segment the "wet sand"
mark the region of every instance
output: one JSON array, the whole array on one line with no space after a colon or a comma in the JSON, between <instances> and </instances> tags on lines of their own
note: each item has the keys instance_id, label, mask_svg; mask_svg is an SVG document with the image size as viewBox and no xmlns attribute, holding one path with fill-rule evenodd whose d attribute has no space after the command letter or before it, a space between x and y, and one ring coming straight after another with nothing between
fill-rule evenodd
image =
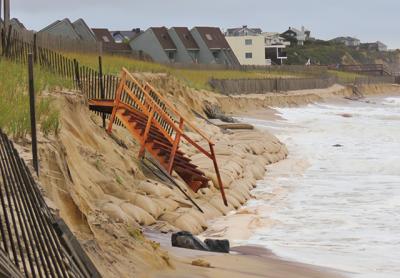
<instances>
[{"instance_id":1,"label":"wet sand","mask_svg":"<svg viewBox=\"0 0 400 278\"><path fill-rule=\"evenodd\" d=\"M171 257L175 258L176 263L173 270L152 272L141 277L165 278L174 277L178 278L195 277L226 278L224 277L237 278L255 277L278 278L337 278L346 277L345 275L331 269L318 267L310 265L287 261L274 255L270 250L257 246L245 246L233 247L230 254L215 253L191 250L180 248L172 247L170 243L170 234L146 233L147 237L160 243L162 248L168 251ZM192 266L192 261L200 259L204 263L209 263L211 267Z\"/></svg>"}]
</instances>

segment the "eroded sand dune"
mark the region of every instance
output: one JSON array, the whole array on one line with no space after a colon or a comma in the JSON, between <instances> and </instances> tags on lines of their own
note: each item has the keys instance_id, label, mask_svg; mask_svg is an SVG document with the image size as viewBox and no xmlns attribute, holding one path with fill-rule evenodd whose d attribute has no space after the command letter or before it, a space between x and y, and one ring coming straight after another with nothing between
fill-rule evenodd
<instances>
[{"instance_id":1,"label":"eroded sand dune","mask_svg":"<svg viewBox=\"0 0 400 278\"><path fill-rule=\"evenodd\" d=\"M89 111L82 96L73 93L63 94L57 93L53 94L61 111L61 129L58 137L42 138L40 145L41 172L40 181L49 199L84 245L90 256L105 277L131 277L132 273L145 273L147 269L168 269L174 266L174 260L156 244L142 237L138 229L143 226L162 231L187 230L198 234L207 228L207 220L221 216L239 207L251 198L250 191L255 185L256 180L264 177L265 165L279 161L287 156L287 149L271 134L255 130L237 131L233 133L223 133L219 128L193 116L192 109L202 113L203 101L218 102L212 93L191 91L177 81L156 77L153 81L158 86L166 88L163 92L179 109L216 142L216 153L228 199L229 207L224 207L218 190L212 162L185 144L182 148L199 168L203 170L211 180L210 188L201 190L196 194L189 190L183 182L178 182L204 210L204 214L200 213L177 189L164 184L148 173L137 159L138 145L126 130L121 127L115 127L112 138L100 127L99 119ZM193 134L193 138L203 145L199 138Z\"/></svg>"}]
</instances>

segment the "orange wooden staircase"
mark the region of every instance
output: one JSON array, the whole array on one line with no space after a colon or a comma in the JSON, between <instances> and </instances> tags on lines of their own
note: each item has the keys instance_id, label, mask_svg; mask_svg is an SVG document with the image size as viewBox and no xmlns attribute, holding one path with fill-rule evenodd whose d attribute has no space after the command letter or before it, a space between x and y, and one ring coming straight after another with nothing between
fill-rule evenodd
<instances>
[{"instance_id":1,"label":"orange wooden staircase","mask_svg":"<svg viewBox=\"0 0 400 278\"><path fill-rule=\"evenodd\" d=\"M118 120L127 128L132 135L140 144L139 158L143 158L146 150L170 175L174 171L181 177L195 193L201 188L208 187L209 180L202 171L198 169L184 153L179 149L180 141L185 140L199 151L212 160L218 181L220 190L224 204L227 206L227 202L214 151L214 143L202 132L188 121L163 97L148 83L140 84L124 67L121 73L119 85L115 94L115 99L102 100L98 99L89 99L89 108L94 111L111 114L107 131L111 133L113 123ZM184 130L189 130L198 134L206 141L209 147L209 151L206 150L187 135Z\"/></svg>"}]
</instances>

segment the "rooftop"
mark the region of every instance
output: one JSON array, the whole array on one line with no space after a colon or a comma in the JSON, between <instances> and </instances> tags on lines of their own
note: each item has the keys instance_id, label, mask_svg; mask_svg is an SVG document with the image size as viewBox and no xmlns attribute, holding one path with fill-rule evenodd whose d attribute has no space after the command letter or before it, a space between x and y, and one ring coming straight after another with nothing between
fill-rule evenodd
<instances>
[{"instance_id":1,"label":"rooftop","mask_svg":"<svg viewBox=\"0 0 400 278\"><path fill-rule=\"evenodd\" d=\"M230 49L230 47L224 36L221 31L218 27L194 27L199 33L203 40L210 49Z\"/></svg>"},{"instance_id":2,"label":"rooftop","mask_svg":"<svg viewBox=\"0 0 400 278\"><path fill-rule=\"evenodd\" d=\"M170 36L166 27L153 27L149 28L151 29L160 43L164 50L176 50L176 47Z\"/></svg>"},{"instance_id":3,"label":"rooftop","mask_svg":"<svg viewBox=\"0 0 400 278\"><path fill-rule=\"evenodd\" d=\"M193 37L190 31L187 27L175 27L171 28L174 29L182 43L183 43L186 49L199 49L199 47Z\"/></svg>"}]
</instances>

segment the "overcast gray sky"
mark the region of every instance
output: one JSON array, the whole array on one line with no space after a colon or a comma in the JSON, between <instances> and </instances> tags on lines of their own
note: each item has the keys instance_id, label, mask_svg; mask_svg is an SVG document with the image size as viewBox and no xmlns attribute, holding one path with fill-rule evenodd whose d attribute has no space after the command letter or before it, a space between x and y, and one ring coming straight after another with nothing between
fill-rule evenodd
<instances>
[{"instance_id":1,"label":"overcast gray sky","mask_svg":"<svg viewBox=\"0 0 400 278\"><path fill-rule=\"evenodd\" d=\"M390 48L400 48L400 0L272 0L140 0L12 0L12 17L18 17L28 28L38 30L49 24L55 20L67 17L73 20L83 17L90 27L104 27L114 30L130 29L139 27L145 29L151 26L218 26L223 29L245 25L252 27L260 27L265 31L284 32L289 26L298 27L305 26L312 31L312 35L317 38L328 39L338 36L355 36L364 41L375 41L380 40L389 45Z\"/></svg>"}]
</instances>

